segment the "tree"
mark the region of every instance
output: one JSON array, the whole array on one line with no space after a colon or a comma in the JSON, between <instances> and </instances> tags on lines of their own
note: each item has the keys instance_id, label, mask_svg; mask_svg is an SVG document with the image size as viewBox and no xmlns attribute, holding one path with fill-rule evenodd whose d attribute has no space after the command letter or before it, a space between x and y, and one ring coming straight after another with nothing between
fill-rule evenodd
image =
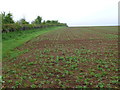
<instances>
[{"instance_id":1,"label":"tree","mask_svg":"<svg viewBox=\"0 0 120 90\"><path fill-rule=\"evenodd\" d=\"M51 23L57 24L60 23L56 20L57 21L53 20L52 19Z\"/></svg>"},{"instance_id":2,"label":"tree","mask_svg":"<svg viewBox=\"0 0 120 90\"><path fill-rule=\"evenodd\" d=\"M42 17L38 16L37 17L32 23L33 24L41 24L42 20Z\"/></svg>"},{"instance_id":3,"label":"tree","mask_svg":"<svg viewBox=\"0 0 120 90\"><path fill-rule=\"evenodd\" d=\"M4 11L2 14L2 23L5 24L10 24L14 23L13 17L11 13L10 12L6 15Z\"/></svg>"},{"instance_id":4,"label":"tree","mask_svg":"<svg viewBox=\"0 0 120 90\"><path fill-rule=\"evenodd\" d=\"M51 23L51 21L49 20L47 20L46 23Z\"/></svg>"},{"instance_id":5,"label":"tree","mask_svg":"<svg viewBox=\"0 0 120 90\"><path fill-rule=\"evenodd\" d=\"M56 20L47 20L46 23L56 24L60 23Z\"/></svg>"},{"instance_id":6,"label":"tree","mask_svg":"<svg viewBox=\"0 0 120 90\"><path fill-rule=\"evenodd\" d=\"M22 24L28 24L30 23L26 21L25 18L23 18L18 21L17 22L17 23Z\"/></svg>"}]
</instances>

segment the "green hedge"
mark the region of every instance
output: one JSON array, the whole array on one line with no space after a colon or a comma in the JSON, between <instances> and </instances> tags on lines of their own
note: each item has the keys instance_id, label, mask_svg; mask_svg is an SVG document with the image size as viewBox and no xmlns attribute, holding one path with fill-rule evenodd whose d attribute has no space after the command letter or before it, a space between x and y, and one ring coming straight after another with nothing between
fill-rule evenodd
<instances>
[{"instance_id":1,"label":"green hedge","mask_svg":"<svg viewBox=\"0 0 120 90\"><path fill-rule=\"evenodd\" d=\"M68 26L65 24L62 23L58 24L3 24L2 27L2 32L12 32L18 30L26 30L33 29L42 28L54 26Z\"/></svg>"}]
</instances>

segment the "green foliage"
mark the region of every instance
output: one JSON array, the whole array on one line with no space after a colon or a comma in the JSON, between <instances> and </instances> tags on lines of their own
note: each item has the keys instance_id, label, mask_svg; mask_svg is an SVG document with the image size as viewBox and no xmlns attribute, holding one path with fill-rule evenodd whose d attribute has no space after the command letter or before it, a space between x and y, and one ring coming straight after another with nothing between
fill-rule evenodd
<instances>
[{"instance_id":1,"label":"green foliage","mask_svg":"<svg viewBox=\"0 0 120 90\"><path fill-rule=\"evenodd\" d=\"M20 19L17 23L20 24L28 24L30 23L26 21L25 18Z\"/></svg>"},{"instance_id":2,"label":"green foliage","mask_svg":"<svg viewBox=\"0 0 120 90\"><path fill-rule=\"evenodd\" d=\"M5 14L5 12L3 12L2 15L2 24L13 24L14 22L13 17L11 13Z\"/></svg>"},{"instance_id":3,"label":"green foliage","mask_svg":"<svg viewBox=\"0 0 120 90\"><path fill-rule=\"evenodd\" d=\"M58 24L60 23L56 20L47 20L46 23L57 24Z\"/></svg>"},{"instance_id":4,"label":"green foliage","mask_svg":"<svg viewBox=\"0 0 120 90\"><path fill-rule=\"evenodd\" d=\"M43 24L47 23L46 22L45 19L42 23Z\"/></svg>"},{"instance_id":5,"label":"green foliage","mask_svg":"<svg viewBox=\"0 0 120 90\"><path fill-rule=\"evenodd\" d=\"M36 17L35 21L32 22L32 24L41 24L42 18L43 17L37 16L37 19Z\"/></svg>"},{"instance_id":6,"label":"green foliage","mask_svg":"<svg viewBox=\"0 0 120 90\"><path fill-rule=\"evenodd\" d=\"M18 30L27 30L31 29L42 28L54 26L67 26L67 25L63 23L59 23L59 22L54 20L50 21L51 20L45 21L42 23L42 17L38 16L37 17L32 23L33 24L29 24L29 22L27 22L25 18L23 18L16 22L13 20L13 17L11 13L6 14L4 11L2 14L1 12L2 20L2 32L10 32Z\"/></svg>"},{"instance_id":7,"label":"green foliage","mask_svg":"<svg viewBox=\"0 0 120 90\"><path fill-rule=\"evenodd\" d=\"M42 28L54 26L66 26L63 24L19 24L15 23L17 24L3 24L3 25L2 29L3 28L2 32L10 32L18 30L28 30L33 29Z\"/></svg>"},{"instance_id":8,"label":"green foliage","mask_svg":"<svg viewBox=\"0 0 120 90\"><path fill-rule=\"evenodd\" d=\"M37 17L32 23L33 24L29 24L29 22L27 22L25 18L20 19L20 20L15 23L13 19L13 17L11 13L5 14L5 12L3 12L2 14L1 12L2 20L2 32L10 32L18 30L27 30L31 29L42 28L54 26L67 26L67 25L63 23L59 23L59 22L54 20L50 21L51 20L44 21L42 24L42 17L38 16Z\"/></svg>"}]
</instances>

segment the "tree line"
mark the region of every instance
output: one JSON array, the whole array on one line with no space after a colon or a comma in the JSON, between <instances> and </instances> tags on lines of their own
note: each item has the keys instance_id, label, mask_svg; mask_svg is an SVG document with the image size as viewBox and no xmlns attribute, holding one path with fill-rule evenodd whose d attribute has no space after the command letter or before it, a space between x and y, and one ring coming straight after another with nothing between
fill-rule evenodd
<instances>
[{"instance_id":1,"label":"tree line","mask_svg":"<svg viewBox=\"0 0 120 90\"><path fill-rule=\"evenodd\" d=\"M55 26L67 26L67 24L65 23L61 23L57 21L59 20L48 20L46 21L42 19L42 17L38 16L37 15L36 19L31 22L31 23L27 21L26 20L25 18L19 19L21 20L15 21L13 20L13 16L11 12L10 14L10 12L6 14L7 13L3 12L1 13L2 17L2 30L3 28L2 32L9 32L19 30L26 30L30 29L41 28ZM41 21L43 20L43 22Z\"/></svg>"}]
</instances>

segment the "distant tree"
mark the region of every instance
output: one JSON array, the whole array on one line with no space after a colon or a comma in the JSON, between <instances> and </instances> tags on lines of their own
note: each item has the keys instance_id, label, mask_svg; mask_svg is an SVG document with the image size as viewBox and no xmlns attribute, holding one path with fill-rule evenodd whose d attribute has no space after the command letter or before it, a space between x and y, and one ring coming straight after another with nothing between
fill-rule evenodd
<instances>
[{"instance_id":1,"label":"distant tree","mask_svg":"<svg viewBox=\"0 0 120 90\"><path fill-rule=\"evenodd\" d=\"M60 23L56 20L47 20L46 23L56 24Z\"/></svg>"},{"instance_id":2,"label":"distant tree","mask_svg":"<svg viewBox=\"0 0 120 90\"><path fill-rule=\"evenodd\" d=\"M5 24L10 24L14 23L13 17L11 13L10 12L6 15L4 11L2 14L2 23Z\"/></svg>"},{"instance_id":3,"label":"distant tree","mask_svg":"<svg viewBox=\"0 0 120 90\"><path fill-rule=\"evenodd\" d=\"M33 24L41 24L42 20L42 17L38 16L37 17L32 23Z\"/></svg>"},{"instance_id":4,"label":"distant tree","mask_svg":"<svg viewBox=\"0 0 120 90\"><path fill-rule=\"evenodd\" d=\"M23 18L18 21L17 22L17 23L22 24L28 24L30 23L26 21L25 18Z\"/></svg>"},{"instance_id":5,"label":"distant tree","mask_svg":"<svg viewBox=\"0 0 120 90\"><path fill-rule=\"evenodd\" d=\"M47 20L46 23L51 23L51 21L49 20Z\"/></svg>"},{"instance_id":6,"label":"distant tree","mask_svg":"<svg viewBox=\"0 0 120 90\"><path fill-rule=\"evenodd\" d=\"M56 20L57 21L54 20L50 21L55 24L60 23Z\"/></svg>"}]
</instances>

